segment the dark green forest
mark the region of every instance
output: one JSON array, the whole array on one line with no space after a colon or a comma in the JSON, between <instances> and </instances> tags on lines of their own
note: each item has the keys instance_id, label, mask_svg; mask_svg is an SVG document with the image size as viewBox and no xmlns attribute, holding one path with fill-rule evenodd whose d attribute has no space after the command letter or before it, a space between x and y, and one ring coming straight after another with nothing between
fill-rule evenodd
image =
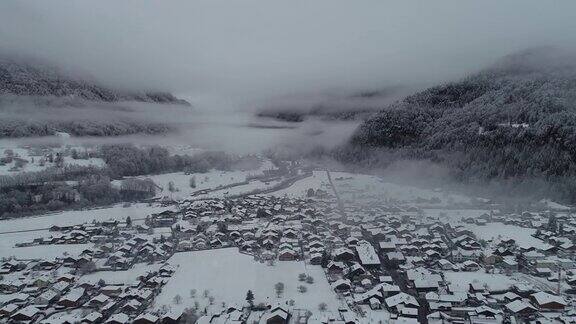
<instances>
[{"instance_id":1,"label":"dark green forest","mask_svg":"<svg viewBox=\"0 0 576 324\"><path fill-rule=\"evenodd\" d=\"M412 95L381 110L361 124L348 143L334 151L334 155L341 161L360 164L371 167L384 167L398 160L427 160L449 168L451 177L461 182L480 184L500 182L519 191L551 196L566 202L576 203L576 56L547 49L537 49L523 52L506 57L491 67L457 81L436 86Z\"/></svg>"}]
</instances>

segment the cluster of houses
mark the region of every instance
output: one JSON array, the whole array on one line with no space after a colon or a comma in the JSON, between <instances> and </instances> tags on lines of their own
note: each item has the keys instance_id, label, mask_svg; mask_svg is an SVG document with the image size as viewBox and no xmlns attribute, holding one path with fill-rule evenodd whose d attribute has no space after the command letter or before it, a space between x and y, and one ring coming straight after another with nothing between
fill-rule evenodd
<instances>
[{"instance_id":1,"label":"cluster of houses","mask_svg":"<svg viewBox=\"0 0 576 324\"><path fill-rule=\"evenodd\" d=\"M87 280L63 259L59 259L52 262L42 261L21 261L9 260L2 263L3 279L0 283L0 291L3 295L0 311L0 321L10 323L115 323L156 323L166 317L166 323L177 323L182 314L169 313L161 314L148 313L150 305L174 272L173 268L166 264L159 265L158 270L149 272L136 278L130 284L108 284L102 279L95 282ZM157 320L150 321L151 317Z\"/></svg>"},{"instance_id":2,"label":"cluster of houses","mask_svg":"<svg viewBox=\"0 0 576 324\"><path fill-rule=\"evenodd\" d=\"M159 312L151 304L175 271L168 263L172 255L180 252L234 247L257 260L270 263L297 261L322 268L333 292L342 303L342 309L330 314L294 309L286 305L269 305L258 313L247 305L203 313L197 323L328 324L368 323L368 318L382 317L381 323L576 323L576 311L571 294L576 290L576 220L568 213L533 213L511 214L493 211L477 217L463 217L457 220L439 216L432 217L416 204L407 205L378 201L340 204L332 195L325 193L301 199L269 196L251 196L229 199L182 200L177 211L170 210L149 216L139 223L112 221L51 228L50 235L20 245L85 244L91 246L80 253L50 260L7 260L0 265L0 321L20 323L183 323L190 320L181 312ZM543 244L525 246L509 238L486 241L478 239L468 226L483 226L496 222L535 230L533 236ZM92 273L102 271L128 271L139 263L158 265L157 269L139 277L132 284L114 285L86 280ZM487 283L485 277L496 278Z\"/></svg>"}]
</instances>

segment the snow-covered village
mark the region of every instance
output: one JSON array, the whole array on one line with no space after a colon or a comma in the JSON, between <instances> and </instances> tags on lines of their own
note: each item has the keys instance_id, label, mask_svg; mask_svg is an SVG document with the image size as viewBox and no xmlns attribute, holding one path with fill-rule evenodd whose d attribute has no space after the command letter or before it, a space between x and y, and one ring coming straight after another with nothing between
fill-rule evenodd
<instances>
[{"instance_id":1,"label":"snow-covered village","mask_svg":"<svg viewBox=\"0 0 576 324\"><path fill-rule=\"evenodd\" d=\"M0 0L0 324L576 324L576 1L508 0L465 1L461 0L292 0L170 0Z\"/></svg>"},{"instance_id":2,"label":"snow-covered village","mask_svg":"<svg viewBox=\"0 0 576 324\"><path fill-rule=\"evenodd\" d=\"M508 205L434 189L424 189L388 182L381 177L325 170L303 163L285 162L281 168L266 160L258 171L212 171L202 174L171 173L151 178L161 186L171 186L146 202L12 219L1 220L0 321L11 323L193 323L211 324L242 323L252 324L411 323L573 323L576 315L576 223L570 208L550 201L543 201L527 206ZM192 177L200 180L194 189L188 185ZM234 179L248 176L252 180L235 183Z\"/></svg>"}]
</instances>

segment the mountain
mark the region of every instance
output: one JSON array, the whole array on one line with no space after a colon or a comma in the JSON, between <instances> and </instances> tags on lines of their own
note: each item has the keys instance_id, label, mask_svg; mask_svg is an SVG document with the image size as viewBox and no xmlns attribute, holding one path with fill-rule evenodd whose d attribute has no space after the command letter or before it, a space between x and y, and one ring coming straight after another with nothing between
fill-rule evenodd
<instances>
[{"instance_id":1,"label":"mountain","mask_svg":"<svg viewBox=\"0 0 576 324\"><path fill-rule=\"evenodd\" d=\"M539 48L520 52L506 57L492 66L460 80L439 85L409 96L385 107L361 124L347 144L335 152L336 156L343 161L375 166L384 166L399 160L427 160L447 167L451 175L459 181L481 183L500 181L526 187L531 185L534 190L553 195L567 201L576 202L576 63L574 53L548 48Z\"/></svg>"},{"instance_id":2,"label":"mountain","mask_svg":"<svg viewBox=\"0 0 576 324\"><path fill-rule=\"evenodd\" d=\"M180 106L185 107L190 105L187 101L180 99L169 93L157 91L127 91L104 86L88 77L64 72L57 68L43 62L9 58L0 55L0 137L20 137L53 135L58 132L65 132L77 136L114 136L130 134L157 134L172 131L170 126L149 116L160 115L158 110L165 110Z\"/></svg>"},{"instance_id":3,"label":"mountain","mask_svg":"<svg viewBox=\"0 0 576 324\"><path fill-rule=\"evenodd\" d=\"M367 117L375 112L384 104L390 103L400 98L406 94L407 88L402 86L391 86L380 89L349 94L327 95L309 98L286 98L280 99L263 107L257 111L257 117L273 118L281 121L290 122L302 122L309 118L317 118L325 120L359 120Z\"/></svg>"},{"instance_id":4,"label":"mountain","mask_svg":"<svg viewBox=\"0 0 576 324\"><path fill-rule=\"evenodd\" d=\"M100 85L96 82L76 77L58 70L54 67L44 63L35 62L33 63L2 57L0 57L0 95L69 97L73 97L91 101L113 102L124 101L130 101L160 103L179 104L190 105L185 100L179 99L169 93L163 92L151 92L145 91L135 92L125 91L114 89Z\"/></svg>"}]
</instances>

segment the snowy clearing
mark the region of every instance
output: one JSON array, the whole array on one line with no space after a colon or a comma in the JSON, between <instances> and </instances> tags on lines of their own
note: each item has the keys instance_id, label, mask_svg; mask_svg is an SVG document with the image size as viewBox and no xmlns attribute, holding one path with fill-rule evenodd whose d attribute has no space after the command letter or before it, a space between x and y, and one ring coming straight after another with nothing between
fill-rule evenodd
<instances>
[{"instance_id":1,"label":"snowy clearing","mask_svg":"<svg viewBox=\"0 0 576 324\"><path fill-rule=\"evenodd\" d=\"M235 247L225 249L178 253L169 260L170 264L177 267L176 273L170 280L157 298L156 307L166 305L174 309L182 309L192 306L196 300L202 306L209 304L208 298L203 297L203 290L209 290L209 295L213 296L216 304L244 304L247 291L252 290L255 296L255 303L283 303L292 299L295 301L295 307L314 309L322 302L326 303L329 311L336 311L340 304L328 283L322 269L318 266L306 265L302 262L277 262L274 266L258 263L250 256L239 253ZM314 277L314 284L298 282L298 273L306 273ZM274 286L279 282L285 283L285 290L280 299L276 297ZM299 285L305 285L309 290L305 293L301 293L296 290ZM177 306L173 301L176 295L181 295L183 302ZM196 289L196 298L191 298L190 293L191 289Z\"/></svg>"}]
</instances>

